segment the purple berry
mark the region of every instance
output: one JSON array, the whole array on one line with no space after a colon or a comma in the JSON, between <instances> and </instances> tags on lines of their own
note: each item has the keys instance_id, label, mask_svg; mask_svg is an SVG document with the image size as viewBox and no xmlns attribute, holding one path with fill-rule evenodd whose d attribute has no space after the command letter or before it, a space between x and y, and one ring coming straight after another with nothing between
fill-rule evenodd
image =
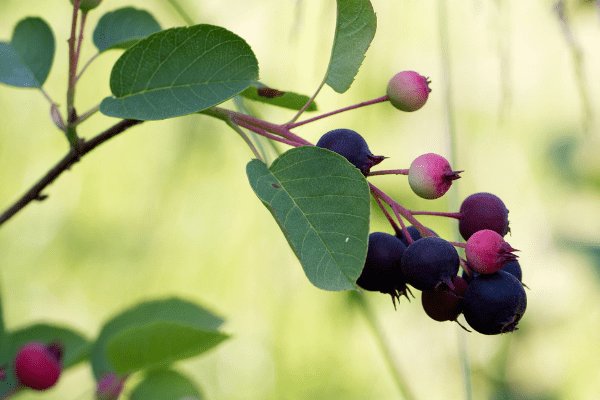
<instances>
[{"instance_id":1,"label":"purple berry","mask_svg":"<svg viewBox=\"0 0 600 400\"><path fill-rule=\"evenodd\" d=\"M348 129L335 129L324 134L317 143L316 146L328 149L337 153L343 156L356 167L366 176L372 167L380 163L386 157L373 155L363 137L355 131Z\"/></svg>"},{"instance_id":2,"label":"purple berry","mask_svg":"<svg viewBox=\"0 0 600 400\"><path fill-rule=\"evenodd\" d=\"M421 108L426 102L431 91L429 87L430 80L414 71L402 71L393 76L388 83L387 90L387 95L391 104L399 110L409 112L415 111Z\"/></svg>"},{"instance_id":3,"label":"purple berry","mask_svg":"<svg viewBox=\"0 0 600 400\"><path fill-rule=\"evenodd\" d=\"M504 265L501 270L511 274L511 275L515 276L518 280L522 282L522 270L518 261L516 260L512 260L504 264Z\"/></svg>"},{"instance_id":4,"label":"purple berry","mask_svg":"<svg viewBox=\"0 0 600 400\"><path fill-rule=\"evenodd\" d=\"M17 353L14 363L17 380L24 386L37 390L45 390L55 385L59 378L61 373L61 363L60 359L62 351L59 345L54 344L47 346L41 343L35 342L30 342L21 347Z\"/></svg>"},{"instance_id":5,"label":"purple berry","mask_svg":"<svg viewBox=\"0 0 600 400\"><path fill-rule=\"evenodd\" d=\"M526 310L527 302L525 290L517 278L506 272L500 271L493 274L486 275L480 274L469 283L463 302L463 315L470 326L479 333L489 335L510 332L516 329L519 321Z\"/></svg>"},{"instance_id":6,"label":"purple berry","mask_svg":"<svg viewBox=\"0 0 600 400\"><path fill-rule=\"evenodd\" d=\"M481 192L473 194L467 197L461 205L460 210L461 217L459 221L459 230L463 238L467 240L476 232L480 230L487 229L493 230L504 237L509 231L508 210L500 198L490 193Z\"/></svg>"},{"instance_id":7,"label":"purple berry","mask_svg":"<svg viewBox=\"0 0 600 400\"><path fill-rule=\"evenodd\" d=\"M96 390L96 400L117 400L123 390L125 382L125 379L120 377L113 373L110 372L103 375L101 379L98 382Z\"/></svg>"},{"instance_id":8,"label":"purple berry","mask_svg":"<svg viewBox=\"0 0 600 400\"><path fill-rule=\"evenodd\" d=\"M368 250L364 268L360 276L357 281L358 285L365 290L374 291L390 294L395 301L401 295L406 294L406 284L401 272L401 260L406 247L398 238L390 234L379 232L373 232L369 236Z\"/></svg>"},{"instance_id":9,"label":"purple berry","mask_svg":"<svg viewBox=\"0 0 600 400\"><path fill-rule=\"evenodd\" d=\"M468 284L466 280L457 276L452 278L453 290L445 286L440 287L437 289L423 291L421 297L423 309L429 317L437 321L453 321L459 316L462 311L462 300L466 291Z\"/></svg>"},{"instance_id":10,"label":"purple berry","mask_svg":"<svg viewBox=\"0 0 600 400\"><path fill-rule=\"evenodd\" d=\"M491 274L500 270L507 262L516 260L517 256L512 253L517 250L513 248L497 233L488 229L475 232L468 240L466 244L466 255L469 267L473 270L481 274Z\"/></svg>"},{"instance_id":11,"label":"purple berry","mask_svg":"<svg viewBox=\"0 0 600 400\"><path fill-rule=\"evenodd\" d=\"M401 265L401 269L407 283L420 290L432 290L446 283L447 287L452 287L451 279L457 275L459 267L459 256L454 246L447 241L437 237L425 237L414 242L407 248L402 257Z\"/></svg>"},{"instance_id":12,"label":"purple berry","mask_svg":"<svg viewBox=\"0 0 600 400\"><path fill-rule=\"evenodd\" d=\"M422 238L421 234L420 233L417 228L411 225L406 228L409 234L413 241L413 242ZM397 236L407 247L409 244L403 232L400 234L395 236ZM434 233L437 237L437 235L434 231L430 229L430 231Z\"/></svg>"},{"instance_id":13,"label":"purple berry","mask_svg":"<svg viewBox=\"0 0 600 400\"><path fill-rule=\"evenodd\" d=\"M459 171L453 171L450 166L449 162L443 157L434 153L427 153L418 157L411 163L408 174L408 179L411 189L419 196L426 199L435 199L444 195L452 185L452 181L460 178Z\"/></svg>"}]
</instances>

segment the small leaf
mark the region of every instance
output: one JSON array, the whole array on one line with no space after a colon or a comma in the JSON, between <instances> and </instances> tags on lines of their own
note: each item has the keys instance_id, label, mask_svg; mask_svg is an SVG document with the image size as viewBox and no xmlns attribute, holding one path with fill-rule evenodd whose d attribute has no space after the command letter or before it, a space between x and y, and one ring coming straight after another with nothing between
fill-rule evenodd
<instances>
[{"instance_id":1,"label":"small leaf","mask_svg":"<svg viewBox=\"0 0 600 400\"><path fill-rule=\"evenodd\" d=\"M93 41L99 52L117 48L124 49L129 48L138 41L148 36L161 30L159 23L154 18L151 14L144 10L136 9L132 7L125 7L105 14L99 20L93 35Z\"/></svg>"},{"instance_id":2,"label":"small leaf","mask_svg":"<svg viewBox=\"0 0 600 400\"><path fill-rule=\"evenodd\" d=\"M217 332L223 322L221 318L195 304L176 298L151 301L139 304L119 314L104 325L92 349L91 360L94 374L97 379L107 372L115 372L115 368L107 357L107 347L110 341L121 333L137 327L143 327L153 323L173 323L206 332Z\"/></svg>"},{"instance_id":3,"label":"small leaf","mask_svg":"<svg viewBox=\"0 0 600 400\"><path fill-rule=\"evenodd\" d=\"M41 88L46 80L52 65L55 49L55 43L53 34L47 23L43 19L30 17L19 22L14 30L11 43L0 43L0 82L19 87Z\"/></svg>"},{"instance_id":4,"label":"small leaf","mask_svg":"<svg viewBox=\"0 0 600 400\"><path fill-rule=\"evenodd\" d=\"M191 114L218 104L241 92L258 78L258 66L257 61L250 47L242 38L223 28L210 25L196 25L191 27L175 28L160 32L140 41L124 53L114 66L111 75L111 89L114 96L104 99L100 108L103 113L109 116L142 120L156 120Z\"/></svg>"},{"instance_id":5,"label":"small leaf","mask_svg":"<svg viewBox=\"0 0 600 400\"><path fill-rule=\"evenodd\" d=\"M375 13L369 0L337 0L337 19L333 47L325 82L338 93L343 93L349 89L356 75L376 32L377 22Z\"/></svg>"},{"instance_id":6,"label":"small leaf","mask_svg":"<svg viewBox=\"0 0 600 400\"><path fill-rule=\"evenodd\" d=\"M47 344L57 341L63 346L63 356L62 360L63 368L68 368L84 360L89 355L90 345L88 341L80 334L68 328L45 324L35 324L9 333L0 351L0 366L7 366L7 378L3 381L0 380L0 396L5 394L14 387L16 380L13 367L12 368L14 358L18 350L25 344L29 342L35 341Z\"/></svg>"},{"instance_id":7,"label":"small leaf","mask_svg":"<svg viewBox=\"0 0 600 400\"><path fill-rule=\"evenodd\" d=\"M191 380L178 372L171 370L156 370L147 373L142 381L134 388L129 397L130 400L171 400L175 399L180 400L202 400L204 397Z\"/></svg>"},{"instance_id":8,"label":"small leaf","mask_svg":"<svg viewBox=\"0 0 600 400\"><path fill-rule=\"evenodd\" d=\"M341 290L354 289L357 280L363 268L367 250L370 205L369 190L366 180L359 170L338 154L325 149L311 146L306 146L290 150L275 160L270 169L259 160L252 160L247 166L247 174L253 190L273 215L302 265L304 271L311 283L323 290Z\"/></svg>"},{"instance_id":9,"label":"small leaf","mask_svg":"<svg viewBox=\"0 0 600 400\"><path fill-rule=\"evenodd\" d=\"M217 331L212 331L178 323L157 321L130 328L122 331L111 338L107 345L108 357L116 372L120 374L129 373L149 368L166 367L176 361L192 357L202 353L214 347L229 337Z\"/></svg>"},{"instance_id":10,"label":"small leaf","mask_svg":"<svg viewBox=\"0 0 600 400\"><path fill-rule=\"evenodd\" d=\"M242 92L241 96L251 100L294 110L300 110L310 98L309 96L287 91L281 91L261 85L257 85L255 84ZM317 106L314 100L306 110L307 111L317 111Z\"/></svg>"}]
</instances>

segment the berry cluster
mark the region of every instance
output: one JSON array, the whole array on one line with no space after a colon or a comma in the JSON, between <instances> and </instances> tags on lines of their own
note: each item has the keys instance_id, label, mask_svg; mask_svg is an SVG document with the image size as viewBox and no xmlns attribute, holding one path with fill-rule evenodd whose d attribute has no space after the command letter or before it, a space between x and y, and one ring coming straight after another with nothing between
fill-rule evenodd
<instances>
[{"instance_id":1,"label":"berry cluster","mask_svg":"<svg viewBox=\"0 0 600 400\"><path fill-rule=\"evenodd\" d=\"M444 213L408 210L393 200L374 185L370 184L373 196L395 231L395 235L382 232L370 233L367 256L363 270L357 281L358 286L368 291L377 291L391 295L394 305L401 295L409 296L410 287L422 291L422 305L427 315L437 321L456 321L460 313L475 331L489 335L514 331L526 308L526 296L521 279L521 269L514 249L502 238L509 232L508 211L501 199L491 193L477 193L465 198L458 213ZM453 170L447 160L438 154L428 153L417 157L407 169L386 170L371 172L371 168L383 161L386 157L373 155L363 137L351 129L336 129L324 134L316 145L331 150L343 156L366 176L393 174L407 175L409 185L414 193L425 199L435 199L444 195L462 171ZM405 71L394 76L388 85L388 96L395 107L405 111L414 111L425 103L429 91L427 79L411 71ZM445 240L415 219L414 215L438 215L458 219L459 230L466 243L458 243ZM465 258L461 258L455 247L465 249ZM412 226L406 226L404 220L410 222ZM462 276L457 275L462 266ZM392 210L394 217L387 211Z\"/></svg>"}]
</instances>

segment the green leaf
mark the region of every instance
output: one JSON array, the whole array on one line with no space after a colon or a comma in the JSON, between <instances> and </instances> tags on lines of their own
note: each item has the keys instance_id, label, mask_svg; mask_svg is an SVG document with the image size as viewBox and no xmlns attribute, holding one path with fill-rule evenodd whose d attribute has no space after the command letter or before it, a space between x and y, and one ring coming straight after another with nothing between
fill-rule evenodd
<instances>
[{"instance_id":1,"label":"green leaf","mask_svg":"<svg viewBox=\"0 0 600 400\"><path fill-rule=\"evenodd\" d=\"M359 170L341 156L328 150L312 146L306 146L289 150L274 161L270 168L257 159L247 164L247 174L253 190L273 215L303 267L304 271L311 283L323 290L342 290L353 289L364 265L367 250L369 223L369 189L366 180Z\"/></svg>"},{"instance_id":2,"label":"green leaf","mask_svg":"<svg viewBox=\"0 0 600 400\"><path fill-rule=\"evenodd\" d=\"M41 88L46 80L52 65L55 49L55 43L53 34L47 23L43 19L30 17L19 22L14 30L12 39L10 43L0 43L0 82L13 86L22 87Z\"/></svg>"},{"instance_id":3,"label":"green leaf","mask_svg":"<svg viewBox=\"0 0 600 400\"><path fill-rule=\"evenodd\" d=\"M6 344L0 350L0 366L6 365L7 369L7 379L0 381L0 396L14 387L16 380L13 368L12 363L17 352L24 344L34 341L46 344L54 342L59 342L63 347L63 356L62 360L63 368L68 368L84 360L89 355L90 343L80 334L68 328L46 324L36 324L19 329L13 332L9 332L6 340Z\"/></svg>"},{"instance_id":4,"label":"green leaf","mask_svg":"<svg viewBox=\"0 0 600 400\"><path fill-rule=\"evenodd\" d=\"M251 100L294 110L299 110L307 103L310 98L309 96L287 91L281 91L259 84L255 84L242 92L241 96ZM316 103L313 101L305 111L316 111L317 107Z\"/></svg>"},{"instance_id":5,"label":"green leaf","mask_svg":"<svg viewBox=\"0 0 600 400\"><path fill-rule=\"evenodd\" d=\"M136 9L132 7L126 7L104 14L99 21L93 35L93 41L99 52L117 48L124 49L129 48L138 41L148 36L161 30L159 23L154 18L151 14L144 10Z\"/></svg>"},{"instance_id":6,"label":"green leaf","mask_svg":"<svg viewBox=\"0 0 600 400\"><path fill-rule=\"evenodd\" d=\"M149 368L166 367L176 361L192 357L211 349L229 337L225 334L179 323L161 321L149 323L122 331L111 338L107 345L108 357L116 372L120 374L129 373Z\"/></svg>"},{"instance_id":7,"label":"green leaf","mask_svg":"<svg viewBox=\"0 0 600 400\"><path fill-rule=\"evenodd\" d=\"M130 400L171 400L175 399L180 400L202 400L204 397L196 387L194 383L186 377L178 372L171 370L157 370L147 373L142 381L134 388L129 397Z\"/></svg>"},{"instance_id":8,"label":"green leaf","mask_svg":"<svg viewBox=\"0 0 600 400\"><path fill-rule=\"evenodd\" d=\"M258 66L257 61L250 47L242 38L223 28L209 25L196 25L191 27L175 28L160 32L140 41L124 53L114 66L111 75L111 89L114 96L104 99L100 108L103 113L109 116L142 120L159 120L194 113L218 104L241 92L258 78Z\"/></svg>"},{"instance_id":9,"label":"green leaf","mask_svg":"<svg viewBox=\"0 0 600 400\"><path fill-rule=\"evenodd\" d=\"M224 321L219 317L197 305L177 298L170 299L149 301L135 306L118 315L105 324L92 348L92 366L94 374L97 379L107 372L116 372L115 367L107 356L107 348L112 339L127 331L137 328L144 328L156 323L172 323L200 331L211 332L217 332Z\"/></svg>"},{"instance_id":10,"label":"green leaf","mask_svg":"<svg viewBox=\"0 0 600 400\"><path fill-rule=\"evenodd\" d=\"M343 93L349 89L360 67L376 31L377 21L375 13L369 0L337 0L337 19L333 47L325 81L332 89L339 93Z\"/></svg>"}]
</instances>

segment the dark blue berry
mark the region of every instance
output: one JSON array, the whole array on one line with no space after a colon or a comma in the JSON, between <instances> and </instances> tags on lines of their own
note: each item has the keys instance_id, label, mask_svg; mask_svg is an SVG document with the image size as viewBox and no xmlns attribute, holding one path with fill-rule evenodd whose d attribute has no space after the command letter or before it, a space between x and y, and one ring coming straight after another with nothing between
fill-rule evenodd
<instances>
[{"instance_id":1,"label":"dark blue berry","mask_svg":"<svg viewBox=\"0 0 600 400\"><path fill-rule=\"evenodd\" d=\"M451 278L457 275L459 267L459 256L453 245L447 241L437 237L425 237L414 242L405 250L401 263L401 269L407 283L420 290L432 290L443 284L451 287Z\"/></svg>"},{"instance_id":2,"label":"dark blue berry","mask_svg":"<svg viewBox=\"0 0 600 400\"><path fill-rule=\"evenodd\" d=\"M348 129L335 129L324 134L317 143L316 146L328 149L337 153L343 156L366 176L369 172L371 167L380 163L386 157L380 156L374 156L369 149L367 144L363 137L355 131Z\"/></svg>"},{"instance_id":3,"label":"dark blue berry","mask_svg":"<svg viewBox=\"0 0 600 400\"><path fill-rule=\"evenodd\" d=\"M517 329L517 325L526 309L527 302L525 290L522 285L516 277L504 271L500 271L488 275L482 274L472 279L467 289L463 302L463 314L468 324L477 332L488 335L510 332Z\"/></svg>"},{"instance_id":4,"label":"dark blue berry","mask_svg":"<svg viewBox=\"0 0 600 400\"><path fill-rule=\"evenodd\" d=\"M476 193L467 197L461 205L460 209L459 230L463 238L467 241L476 231L487 229L493 230L504 237L509 231L508 210L500 198L490 193Z\"/></svg>"},{"instance_id":5,"label":"dark blue berry","mask_svg":"<svg viewBox=\"0 0 600 400\"><path fill-rule=\"evenodd\" d=\"M373 232L369 236L368 250L364 268L360 276L357 281L358 285L365 290L376 291L389 294L395 299L406 292L406 288L405 281L400 268L401 259L406 247L398 238L390 234L379 232Z\"/></svg>"},{"instance_id":6,"label":"dark blue berry","mask_svg":"<svg viewBox=\"0 0 600 400\"><path fill-rule=\"evenodd\" d=\"M517 260L513 260L508 262L504 264L501 270L509 273L516 277L518 280L522 282L522 270L518 261Z\"/></svg>"},{"instance_id":7,"label":"dark blue berry","mask_svg":"<svg viewBox=\"0 0 600 400\"><path fill-rule=\"evenodd\" d=\"M429 317L437 321L453 321L459 316L462 311L462 299L469 284L462 278L457 276L452 278L452 283L455 289L450 289L444 285L433 290L424 290L421 297L423 309Z\"/></svg>"}]
</instances>

